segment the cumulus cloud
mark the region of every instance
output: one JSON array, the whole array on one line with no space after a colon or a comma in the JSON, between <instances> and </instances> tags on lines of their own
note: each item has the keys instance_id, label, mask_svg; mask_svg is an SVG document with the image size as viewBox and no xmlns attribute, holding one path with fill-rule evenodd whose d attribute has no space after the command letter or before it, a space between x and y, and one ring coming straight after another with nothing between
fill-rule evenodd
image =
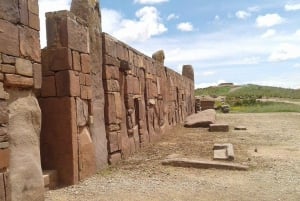
<instances>
[{"instance_id":1,"label":"cumulus cloud","mask_svg":"<svg viewBox=\"0 0 300 201\"><path fill-rule=\"evenodd\" d=\"M274 52L273 51L269 57L269 61L274 62L285 61L287 60L300 58L300 47L292 44L286 43L281 43L278 48L276 48Z\"/></svg>"},{"instance_id":2,"label":"cumulus cloud","mask_svg":"<svg viewBox=\"0 0 300 201\"><path fill-rule=\"evenodd\" d=\"M276 30L272 29L268 29L268 30L260 36L263 38L269 38L275 35L276 34Z\"/></svg>"},{"instance_id":3,"label":"cumulus cloud","mask_svg":"<svg viewBox=\"0 0 300 201\"><path fill-rule=\"evenodd\" d=\"M69 10L70 8L71 0L51 0L53 1L45 0L39 0L39 8L40 26L40 36L41 46L42 48L46 46L46 22L45 13L47 12L51 12L61 10Z\"/></svg>"},{"instance_id":4,"label":"cumulus cloud","mask_svg":"<svg viewBox=\"0 0 300 201\"><path fill-rule=\"evenodd\" d=\"M250 17L252 15L250 14L252 13L248 12L242 10L240 10L235 13L235 14L237 18L241 19L245 19Z\"/></svg>"},{"instance_id":5,"label":"cumulus cloud","mask_svg":"<svg viewBox=\"0 0 300 201\"><path fill-rule=\"evenodd\" d=\"M108 32L117 38L125 42L145 41L153 36L159 35L167 31L167 29L161 21L158 10L154 7L150 6L147 6L142 8L135 13L137 19L124 19L121 14L114 10L102 9L102 13L103 31Z\"/></svg>"},{"instance_id":6,"label":"cumulus cloud","mask_svg":"<svg viewBox=\"0 0 300 201\"><path fill-rule=\"evenodd\" d=\"M288 11L295 11L300 10L300 3L296 4L286 4L285 6L285 10Z\"/></svg>"},{"instance_id":7,"label":"cumulus cloud","mask_svg":"<svg viewBox=\"0 0 300 201\"><path fill-rule=\"evenodd\" d=\"M179 23L177 26L177 29L184 32L189 32L194 30L194 29L193 25L189 22L181 22L183 23Z\"/></svg>"},{"instance_id":8,"label":"cumulus cloud","mask_svg":"<svg viewBox=\"0 0 300 201\"><path fill-rule=\"evenodd\" d=\"M176 19L179 19L179 16L173 13L171 14L169 14L167 18L168 21Z\"/></svg>"},{"instance_id":9,"label":"cumulus cloud","mask_svg":"<svg viewBox=\"0 0 300 201\"><path fill-rule=\"evenodd\" d=\"M282 18L279 14L275 13L271 14L267 14L262 16L258 16L256 19L256 23L257 27L270 27L281 24L284 22L284 18Z\"/></svg>"},{"instance_id":10,"label":"cumulus cloud","mask_svg":"<svg viewBox=\"0 0 300 201\"><path fill-rule=\"evenodd\" d=\"M144 4L148 4L152 5L153 4L157 4L167 2L170 0L134 0L134 3Z\"/></svg>"}]
</instances>

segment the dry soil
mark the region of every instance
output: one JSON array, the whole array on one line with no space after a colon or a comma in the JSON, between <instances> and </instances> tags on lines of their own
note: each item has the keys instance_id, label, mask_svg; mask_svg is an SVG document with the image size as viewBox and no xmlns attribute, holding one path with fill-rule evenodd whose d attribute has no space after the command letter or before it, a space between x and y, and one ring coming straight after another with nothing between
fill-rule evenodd
<instances>
[{"instance_id":1,"label":"dry soil","mask_svg":"<svg viewBox=\"0 0 300 201\"><path fill-rule=\"evenodd\" d=\"M210 133L204 128L184 128L179 125L163 136L159 142L144 149L130 158L106 170L100 172L91 178L84 181L77 185L46 192L46 201L151 201L193 201L197 200L210 201L214 200L231 201L272 201L276 200L289 201L300 201L300 113L272 113L270 114L217 114L218 122L224 122L230 124L230 133ZM179 154L186 158L198 158L211 159L213 154L212 148L214 143L229 142L233 144L236 158L235 162L250 165L249 171L241 171L206 169L180 168L176 167L162 166L160 161L170 154ZM247 131L236 131L232 129L238 125L247 126Z\"/></svg>"}]
</instances>

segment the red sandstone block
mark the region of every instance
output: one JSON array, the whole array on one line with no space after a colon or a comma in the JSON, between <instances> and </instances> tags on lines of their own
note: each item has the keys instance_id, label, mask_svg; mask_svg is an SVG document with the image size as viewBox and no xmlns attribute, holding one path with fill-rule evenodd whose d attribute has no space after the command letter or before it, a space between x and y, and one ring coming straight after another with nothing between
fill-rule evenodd
<instances>
[{"instance_id":1,"label":"red sandstone block","mask_svg":"<svg viewBox=\"0 0 300 201\"><path fill-rule=\"evenodd\" d=\"M72 51L72 54L73 58L72 56L73 60L73 69L77 71L81 71L81 69L80 56L79 52L75 51Z\"/></svg>"},{"instance_id":2,"label":"red sandstone block","mask_svg":"<svg viewBox=\"0 0 300 201\"><path fill-rule=\"evenodd\" d=\"M116 42L117 54L117 58L121 59L119 60L127 61L128 59L128 50L122 43L118 42L117 44Z\"/></svg>"},{"instance_id":3,"label":"red sandstone block","mask_svg":"<svg viewBox=\"0 0 300 201\"><path fill-rule=\"evenodd\" d=\"M104 58L104 63L105 65L119 67L120 65L120 61L118 59L108 55L105 55Z\"/></svg>"},{"instance_id":4,"label":"red sandstone block","mask_svg":"<svg viewBox=\"0 0 300 201\"><path fill-rule=\"evenodd\" d=\"M34 61L38 63L42 62L41 61L41 54L39 36L39 31L34 30L27 27L19 27L20 39L20 51L22 56L24 57L28 57Z\"/></svg>"},{"instance_id":5,"label":"red sandstone block","mask_svg":"<svg viewBox=\"0 0 300 201\"><path fill-rule=\"evenodd\" d=\"M19 42L18 27L6 21L0 19L0 51L2 53L14 56L19 56ZM2 10L1 3L2 5L3 0L1 0L0 7L0 11L3 11ZM1 19L1 16L2 12L0 12L0 17ZM7 0L6 0L3 2L7 2Z\"/></svg>"},{"instance_id":6,"label":"red sandstone block","mask_svg":"<svg viewBox=\"0 0 300 201\"><path fill-rule=\"evenodd\" d=\"M104 90L107 92L119 92L120 90L120 88L118 80L104 80L103 86L104 84Z\"/></svg>"},{"instance_id":7,"label":"red sandstone block","mask_svg":"<svg viewBox=\"0 0 300 201\"><path fill-rule=\"evenodd\" d=\"M68 71L62 71L58 72L55 74L56 86L57 96L80 96L80 89L79 76L76 76L74 71L66 70Z\"/></svg>"},{"instance_id":8,"label":"red sandstone block","mask_svg":"<svg viewBox=\"0 0 300 201\"><path fill-rule=\"evenodd\" d=\"M88 100L92 99L92 88L89 86L80 86L80 97L83 99Z\"/></svg>"},{"instance_id":9,"label":"red sandstone block","mask_svg":"<svg viewBox=\"0 0 300 201\"><path fill-rule=\"evenodd\" d=\"M33 66L33 72L34 84L34 88L37 89L41 89L42 85L42 66L40 64L34 63Z\"/></svg>"},{"instance_id":10,"label":"red sandstone block","mask_svg":"<svg viewBox=\"0 0 300 201\"><path fill-rule=\"evenodd\" d=\"M5 64L15 64L16 62L16 58L15 57L3 54L2 55L2 63Z\"/></svg>"},{"instance_id":11,"label":"red sandstone block","mask_svg":"<svg viewBox=\"0 0 300 201\"><path fill-rule=\"evenodd\" d=\"M72 68L72 54L70 49L63 47L59 47L61 48L53 48L45 50L45 52L43 56L47 57L46 61L44 61L49 63L45 65L48 65L50 70L55 71L67 70L71 70ZM43 66L44 68L44 65Z\"/></svg>"},{"instance_id":12,"label":"red sandstone block","mask_svg":"<svg viewBox=\"0 0 300 201\"><path fill-rule=\"evenodd\" d=\"M42 75L45 76L54 76L55 74L54 72L50 70L50 67L48 55L48 48L44 48L44 50L43 48L41 52L42 68Z\"/></svg>"},{"instance_id":13,"label":"red sandstone block","mask_svg":"<svg viewBox=\"0 0 300 201\"><path fill-rule=\"evenodd\" d=\"M9 167L9 166L10 150L8 149L0 149L0 170L3 169L5 169Z\"/></svg>"},{"instance_id":14,"label":"red sandstone block","mask_svg":"<svg viewBox=\"0 0 300 201\"><path fill-rule=\"evenodd\" d=\"M6 74L5 76L5 80L4 82L6 86L14 87L25 88L31 88L33 85L33 78L30 78L19 75L11 74Z\"/></svg>"},{"instance_id":15,"label":"red sandstone block","mask_svg":"<svg viewBox=\"0 0 300 201\"><path fill-rule=\"evenodd\" d=\"M127 77L126 75L125 90L125 94L134 94L134 89L135 79L132 75L128 75Z\"/></svg>"},{"instance_id":16,"label":"red sandstone block","mask_svg":"<svg viewBox=\"0 0 300 201\"><path fill-rule=\"evenodd\" d=\"M105 116L106 124L117 124L120 122L117 119L116 109L115 96L113 93L106 93L105 96L105 114L104 114Z\"/></svg>"},{"instance_id":17,"label":"red sandstone block","mask_svg":"<svg viewBox=\"0 0 300 201\"><path fill-rule=\"evenodd\" d=\"M116 45L117 43L115 39L114 39L110 36L106 34L104 34L104 49L105 53L115 58L117 58L117 45Z\"/></svg>"},{"instance_id":18,"label":"red sandstone block","mask_svg":"<svg viewBox=\"0 0 300 201\"><path fill-rule=\"evenodd\" d=\"M87 86L91 86L92 84L92 79L90 74L84 74L85 76L85 85Z\"/></svg>"},{"instance_id":19,"label":"red sandstone block","mask_svg":"<svg viewBox=\"0 0 300 201\"><path fill-rule=\"evenodd\" d=\"M0 3L0 19L2 19L15 23L19 22L20 19L18 5L18 0L1 0Z\"/></svg>"},{"instance_id":20,"label":"red sandstone block","mask_svg":"<svg viewBox=\"0 0 300 201\"><path fill-rule=\"evenodd\" d=\"M41 96L44 97L49 97L53 96L52 97L56 96L56 92L55 77L53 76L46 76L48 77L44 77L43 76L42 81Z\"/></svg>"},{"instance_id":21,"label":"red sandstone block","mask_svg":"<svg viewBox=\"0 0 300 201\"><path fill-rule=\"evenodd\" d=\"M1 67L1 71L4 73L16 74L15 73L16 70L14 65L4 64L2 64Z\"/></svg>"},{"instance_id":22,"label":"red sandstone block","mask_svg":"<svg viewBox=\"0 0 300 201\"><path fill-rule=\"evenodd\" d=\"M121 148L122 141L122 137L120 132L109 132L108 136L109 148L109 152L112 153L120 150Z\"/></svg>"},{"instance_id":23,"label":"red sandstone block","mask_svg":"<svg viewBox=\"0 0 300 201\"><path fill-rule=\"evenodd\" d=\"M22 75L30 77L34 76L33 75L33 66L31 62L31 61L25 59L19 58L17 58L16 61L16 74Z\"/></svg>"},{"instance_id":24,"label":"red sandstone block","mask_svg":"<svg viewBox=\"0 0 300 201\"><path fill-rule=\"evenodd\" d=\"M117 152L117 153L110 154L109 157L109 163L110 165L114 165L118 163L121 159L122 157L121 158L121 153Z\"/></svg>"},{"instance_id":25,"label":"red sandstone block","mask_svg":"<svg viewBox=\"0 0 300 201\"><path fill-rule=\"evenodd\" d=\"M33 13L37 15L39 14L38 0L28 0L28 10Z\"/></svg>"},{"instance_id":26,"label":"red sandstone block","mask_svg":"<svg viewBox=\"0 0 300 201\"><path fill-rule=\"evenodd\" d=\"M27 26L29 23L28 6L27 0L19 0L19 4L20 18L20 22L25 25Z\"/></svg>"},{"instance_id":27,"label":"red sandstone block","mask_svg":"<svg viewBox=\"0 0 300 201\"><path fill-rule=\"evenodd\" d=\"M40 15L36 14L29 12L29 26L34 29L39 31L40 29L40 25L39 16Z\"/></svg>"},{"instance_id":28,"label":"red sandstone block","mask_svg":"<svg viewBox=\"0 0 300 201\"><path fill-rule=\"evenodd\" d=\"M82 54L80 55L81 57L81 64L82 72L85 73L90 73L90 68L91 70L90 64L91 66L90 61L90 55L86 54Z\"/></svg>"},{"instance_id":29,"label":"red sandstone block","mask_svg":"<svg viewBox=\"0 0 300 201\"><path fill-rule=\"evenodd\" d=\"M114 79L118 80L119 78L119 68L117 67L106 65L105 64L103 75L103 79L109 80L110 79Z\"/></svg>"},{"instance_id":30,"label":"red sandstone block","mask_svg":"<svg viewBox=\"0 0 300 201\"><path fill-rule=\"evenodd\" d=\"M80 73L79 75L79 79L80 85L85 85L85 74L84 73Z\"/></svg>"}]
</instances>

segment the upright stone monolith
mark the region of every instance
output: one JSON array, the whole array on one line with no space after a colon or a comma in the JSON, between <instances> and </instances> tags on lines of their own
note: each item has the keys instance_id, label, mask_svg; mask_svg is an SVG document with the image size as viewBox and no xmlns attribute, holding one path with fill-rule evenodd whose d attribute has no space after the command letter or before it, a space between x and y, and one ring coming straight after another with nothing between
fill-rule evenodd
<instances>
[{"instance_id":1,"label":"upright stone monolith","mask_svg":"<svg viewBox=\"0 0 300 201\"><path fill-rule=\"evenodd\" d=\"M99 2L96 0L73 0L71 6L71 12L85 20L87 22L89 29L90 49L91 63L92 85L92 113L94 121L92 126L90 126L92 135L93 143L95 144L96 154L96 159L97 169L101 169L107 166L108 160L107 143L105 127L104 112L104 93L102 79L102 57L101 18L101 14L99 8Z\"/></svg>"}]
</instances>

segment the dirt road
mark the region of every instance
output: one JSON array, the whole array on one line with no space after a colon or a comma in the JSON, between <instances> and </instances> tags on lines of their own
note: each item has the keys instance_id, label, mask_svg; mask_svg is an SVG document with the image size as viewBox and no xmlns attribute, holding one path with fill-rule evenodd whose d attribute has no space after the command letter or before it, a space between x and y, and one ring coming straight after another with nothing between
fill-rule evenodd
<instances>
[{"instance_id":1,"label":"dirt road","mask_svg":"<svg viewBox=\"0 0 300 201\"><path fill-rule=\"evenodd\" d=\"M276 200L289 201L300 201L300 113L278 113L276 114L218 114L218 121L230 123L230 133L209 133L205 128L189 129L178 126L162 137L161 141L113 167L101 172L76 186L50 191L46 194L46 201L149 201L193 201L197 200L210 201L272 201ZM233 143L236 157L235 161L250 166L250 171L209 170L186 168L181 168L162 166L160 161L168 155L176 153L188 158L199 158L212 159L212 147L214 143L222 143L227 142ZM234 131L233 127L237 125L243 125L247 127L248 131Z\"/></svg>"}]
</instances>

